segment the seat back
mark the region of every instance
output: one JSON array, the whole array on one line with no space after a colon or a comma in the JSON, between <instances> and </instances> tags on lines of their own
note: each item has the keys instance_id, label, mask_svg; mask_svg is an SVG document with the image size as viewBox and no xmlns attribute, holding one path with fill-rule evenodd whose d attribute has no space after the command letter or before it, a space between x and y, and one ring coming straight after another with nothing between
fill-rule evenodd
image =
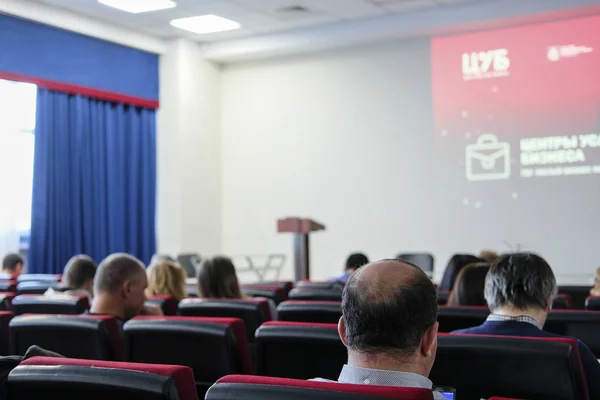
<instances>
[{"instance_id":1,"label":"seat back","mask_svg":"<svg viewBox=\"0 0 600 400\"><path fill-rule=\"evenodd\" d=\"M428 276L432 275L434 267L434 256L430 253L402 253L397 256L398 259L404 260L416 265L424 271Z\"/></svg>"},{"instance_id":2,"label":"seat back","mask_svg":"<svg viewBox=\"0 0 600 400\"><path fill-rule=\"evenodd\" d=\"M251 297L261 297L270 299L277 305L288 298L287 294L284 289L279 287L275 286L242 285L241 289L244 294Z\"/></svg>"},{"instance_id":3,"label":"seat back","mask_svg":"<svg viewBox=\"0 0 600 400\"><path fill-rule=\"evenodd\" d=\"M6 356L10 354L10 349L9 342L10 344L9 323L13 317L13 313L9 311L0 311L0 356Z\"/></svg>"},{"instance_id":4,"label":"seat back","mask_svg":"<svg viewBox=\"0 0 600 400\"><path fill-rule=\"evenodd\" d=\"M10 279L12 280L0 280L0 292L7 292L16 293L17 282L18 281Z\"/></svg>"},{"instance_id":5,"label":"seat back","mask_svg":"<svg viewBox=\"0 0 600 400\"><path fill-rule=\"evenodd\" d=\"M340 339L337 328L337 324L325 324L273 321L262 325L256 332L256 358L257 374L267 376L301 379L308 379L318 377L337 381L340 372L347 359L347 351Z\"/></svg>"},{"instance_id":6,"label":"seat back","mask_svg":"<svg viewBox=\"0 0 600 400\"><path fill-rule=\"evenodd\" d=\"M2 292L4 293L0 293L0 311L12 311L12 302L15 297L16 297L16 293L6 292Z\"/></svg>"},{"instance_id":7,"label":"seat back","mask_svg":"<svg viewBox=\"0 0 600 400\"><path fill-rule=\"evenodd\" d=\"M596 311L574 310L554 310L549 313L544 328L546 331L560 335L574 337L580 340L587 345L597 358L600 358L600 312Z\"/></svg>"},{"instance_id":8,"label":"seat back","mask_svg":"<svg viewBox=\"0 0 600 400\"><path fill-rule=\"evenodd\" d=\"M181 365L189 366L193 370L197 385L207 388L222 376L230 374L253 374L252 362L243 320L232 318L170 317L138 317L127 322L124 326L125 348L125 360L134 362Z\"/></svg>"},{"instance_id":9,"label":"seat back","mask_svg":"<svg viewBox=\"0 0 600 400\"><path fill-rule=\"evenodd\" d=\"M301 280L296 283L295 288L300 288L323 289L337 289L340 291L342 291L345 285L344 283L337 281L330 282L318 281Z\"/></svg>"},{"instance_id":10,"label":"seat back","mask_svg":"<svg viewBox=\"0 0 600 400\"><path fill-rule=\"evenodd\" d=\"M480 325L485 321L489 314L489 309L486 307L481 307L462 306L458 307L439 307L438 319L439 325L439 332L451 332L455 330L468 328Z\"/></svg>"},{"instance_id":11,"label":"seat back","mask_svg":"<svg viewBox=\"0 0 600 400\"><path fill-rule=\"evenodd\" d=\"M173 316L177 315L179 301L171 296L163 296L155 295L153 296L148 296L145 304L151 306L157 307L161 309L164 315L169 316Z\"/></svg>"},{"instance_id":12,"label":"seat back","mask_svg":"<svg viewBox=\"0 0 600 400\"><path fill-rule=\"evenodd\" d=\"M596 311L600 311L600 297L592 296L590 296L586 298L585 303L585 309L588 310Z\"/></svg>"},{"instance_id":13,"label":"seat back","mask_svg":"<svg viewBox=\"0 0 600 400\"><path fill-rule=\"evenodd\" d=\"M572 308L572 301L570 295L568 294L558 293L553 300L552 305L552 309L568 309Z\"/></svg>"},{"instance_id":14,"label":"seat back","mask_svg":"<svg viewBox=\"0 0 600 400\"><path fill-rule=\"evenodd\" d=\"M122 360L122 336L115 317L102 315L24 315L13 318L10 322L11 354L24 355L28 348L33 345L37 345L45 349L56 352L67 357L102 360Z\"/></svg>"},{"instance_id":15,"label":"seat back","mask_svg":"<svg viewBox=\"0 0 600 400\"><path fill-rule=\"evenodd\" d=\"M437 297L437 301L438 305L446 305L448 302L451 292L449 291L438 290L436 291Z\"/></svg>"},{"instance_id":16,"label":"seat back","mask_svg":"<svg viewBox=\"0 0 600 400\"><path fill-rule=\"evenodd\" d=\"M51 288L57 291L60 291L64 289L59 282L47 281L22 281L17 284L16 289L18 295L24 294L41 295L45 293L49 288Z\"/></svg>"},{"instance_id":17,"label":"seat back","mask_svg":"<svg viewBox=\"0 0 600 400\"><path fill-rule=\"evenodd\" d=\"M101 400L107 399L116 400L198 400L191 369L183 366L141 364L133 363L96 361L62 358L34 357L22 362L19 367L12 370L8 377L9 400L16 399L39 398L41 393L51 394L50 398L58 398L62 400L78 400L82 399Z\"/></svg>"},{"instance_id":18,"label":"seat back","mask_svg":"<svg viewBox=\"0 0 600 400\"><path fill-rule=\"evenodd\" d=\"M291 290L289 294L289 300L309 300L332 301L341 301L342 297L342 290L339 288L319 288L303 287L299 287Z\"/></svg>"},{"instance_id":19,"label":"seat back","mask_svg":"<svg viewBox=\"0 0 600 400\"><path fill-rule=\"evenodd\" d=\"M568 294L572 301L572 308L577 309L584 309L585 305L585 299L589 296L592 286L558 286L558 292L562 294Z\"/></svg>"},{"instance_id":20,"label":"seat back","mask_svg":"<svg viewBox=\"0 0 600 400\"><path fill-rule=\"evenodd\" d=\"M250 343L254 343L254 334L256 330L263 323L271 320L269 305L268 301L263 299L183 299L179 305L179 315L184 316L212 317L227 318L240 318L244 323L248 340Z\"/></svg>"},{"instance_id":21,"label":"seat back","mask_svg":"<svg viewBox=\"0 0 600 400\"><path fill-rule=\"evenodd\" d=\"M250 400L273 400L277 399L294 400L316 399L329 400L343 399L348 400L370 400L382 398L404 400L433 400L433 393L430 389L387 386L345 384L334 382L326 382L255 376L232 375L223 378L210 388L206 396L206 400L243 399Z\"/></svg>"},{"instance_id":22,"label":"seat back","mask_svg":"<svg viewBox=\"0 0 600 400\"><path fill-rule=\"evenodd\" d=\"M469 400L477 400L494 396L500 396L543 399L548 400L564 400L589 399L577 343L572 339L525 338L477 335L439 335L437 357L429 377L437 385L454 387L460 399Z\"/></svg>"},{"instance_id":23,"label":"seat back","mask_svg":"<svg viewBox=\"0 0 600 400\"><path fill-rule=\"evenodd\" d=\"M17 277L17 282L35 281L42 282L60 282L63 275L55 274L22 274Z\"/></svg>"},{"instance_id":24,"label":"seat back","mask_svg":"<svg viewBox=\"0 0 600 400\"><path fill-rule=\"evenodd\" d=\"M280 287L281 288L285 291L286 297L294 286L293 282L289 281L262 281L257 283L249 284L244 284L245 287L258 286Z\"/></svg>"},{"instance_id":25,"label":"seat back","mask_svg":"<svg viewBox=\"0 0 600 400\"><path fill-rule=\"evenodd\" d=\"M72 295L64 295L59 295L48 296L40 295L20 295L15 297L12 302L13 308L15 315L19 315L28 313L39 314L69 314L73 315L82 313L89 309L89 301L86 296Z\"/></svg>"},{"instance_id":26,"label":"seat back","mask_svg":"<svg viewBox=\"0 0 600 400\"><path fill-rule=\"evenodd\" d=\"M341 308L341 302L337 301L308 301L290 300L282 303L277 307L278 315L278 320L283 321L309 322L322 323L337 323L342 315Z\"/></svg>"}]
</instances>

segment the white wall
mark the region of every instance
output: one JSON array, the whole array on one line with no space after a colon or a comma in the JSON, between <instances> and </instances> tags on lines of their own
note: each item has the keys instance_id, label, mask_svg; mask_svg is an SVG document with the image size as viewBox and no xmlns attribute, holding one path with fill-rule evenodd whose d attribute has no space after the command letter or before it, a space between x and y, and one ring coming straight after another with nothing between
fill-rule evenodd
<instances>
[{"instance_id":1,"label":"white wall","mask_svg":"<svg viewBox=\"0 0 600 400\"><path fill-rule=\"evenodd\" d=\"M539 252L549 260L561 284L591 282L597 259L592 237L597 226L595 220L577 215L553 218L551 209L559 209L570 200L559 193L559 187L550 181L536 189L541 201L538 207L525 206L524 198L496 206L487 204L480 208L462 206L465 188L454 182L440 178L434 150L429 39L423 38L294 57L226 66L222 78L222 250L228 254L246 254L280 252L288 255L284 278L292 277L292 237L276 234L276 218L294 215L312 217L326 225L328 230L312 235L312 278L321 279L340 273L344 259L351 251L364 251L373 259L396 256L401 251L431 250L436 258L436 280L440 276L450 255L456 252L478 252L485 247L507 252L518 248ZM588 192L584 197L597 198L596 192Z\"/></svg>"},{"instance_id":2,"label":"white wall","mask_svg":"<svg viewBox=\"0 0 600 400\"><path fill-rule=\"evenodd\" d=\"M169 43L167 50L160 58L160 109L158 115L157 164L157 245L159 253L199 252L204 255L221 252L221 227L220 102L220 66L203 59L198 44L182 39Z\"/></svg>"},{"instance_id":3,"label":"white wall","mask_svg":"<svg viewBox=\"0 0 600 400\"><path fill-rule=\"evenodd\" d=\"M223 160L223 249L225 253L283 252L289 256L284 276L292 276L292 238L276 234L275 220L280 217L295 215L312 217L326 225L328 230L312 235L312 278L319 279L340 273L346 254L358 250L365 251L372 259L395 256L401 250L434 250L437 257L444 259L458 247L446 238L443 216L430 202L438 192L430 160L432 127L428 39L420 39L298 57L226 66L223 75L222 110Z\"/></svg>"}]
</instances>

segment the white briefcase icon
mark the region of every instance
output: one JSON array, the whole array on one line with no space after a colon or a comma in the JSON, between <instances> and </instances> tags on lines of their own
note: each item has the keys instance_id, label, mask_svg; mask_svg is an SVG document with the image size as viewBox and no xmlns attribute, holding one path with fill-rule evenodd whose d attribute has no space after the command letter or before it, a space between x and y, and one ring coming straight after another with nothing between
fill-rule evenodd
<instances>
[{"instance_id":1,"label":"white briefcase icon","mask_svg":"<svg viewBox=\"0 0 600 400\"><path fill-rule=\"evenodd\" d=\"M510 144L499 142L496 136L492 134L484 134L478 137L477 143L466 146L466 174L467 180L474 181L493 180L508 179L510 176Z\"/></svg>"}]
</instances>

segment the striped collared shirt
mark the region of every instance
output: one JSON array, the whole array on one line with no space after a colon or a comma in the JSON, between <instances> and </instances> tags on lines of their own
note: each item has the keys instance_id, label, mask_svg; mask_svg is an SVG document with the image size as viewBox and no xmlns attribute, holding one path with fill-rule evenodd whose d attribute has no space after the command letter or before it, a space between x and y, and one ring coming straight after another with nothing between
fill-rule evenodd
<instances>
[{"instance_id":1,"label":"striped collared shirt","mask_svg":"<svg viewBox=\"0 0 600 400\"><path fill-rule=\"evenodd\" d=\"M524 322L533 325L542 331L543 327L536 319L529 316L524 315L518 316L510 316L494 314L492 313L487 317L486 321L509 321Z\"/></svg>"}]
</instances>

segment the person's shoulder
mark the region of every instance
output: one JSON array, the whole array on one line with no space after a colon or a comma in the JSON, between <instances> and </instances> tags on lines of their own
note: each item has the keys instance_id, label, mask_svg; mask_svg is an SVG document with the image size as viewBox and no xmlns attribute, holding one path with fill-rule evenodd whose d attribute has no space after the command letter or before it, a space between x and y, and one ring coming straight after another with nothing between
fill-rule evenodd
<instances>
[{"instance_id":1,"label":"person's shoulder","mask_svg":"<svg viewBox=\"0 0 600 400\"><path fill-rule=\"evenodd\" d=\"M482 326L477 326L475 327L461 329L450 332L450 334L476 334L485 333L483 332L482 331Z\"/></svg>"}]
</instances>

